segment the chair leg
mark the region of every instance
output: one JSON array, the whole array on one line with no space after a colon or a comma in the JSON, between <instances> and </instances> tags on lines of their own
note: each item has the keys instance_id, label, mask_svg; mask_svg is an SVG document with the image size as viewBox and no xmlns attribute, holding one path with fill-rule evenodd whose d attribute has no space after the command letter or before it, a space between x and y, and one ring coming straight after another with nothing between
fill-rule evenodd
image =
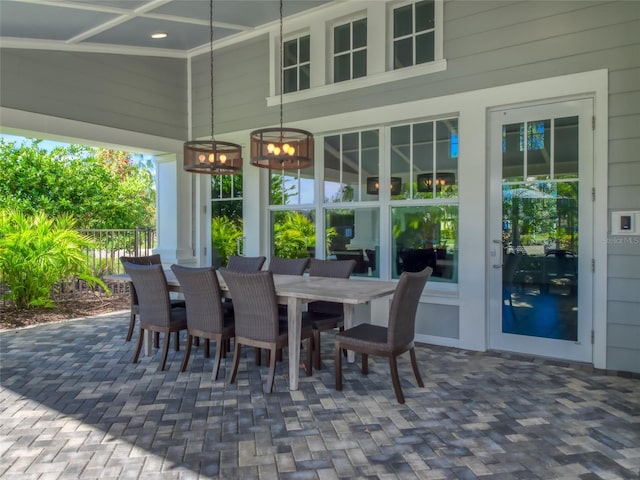
<instances>
[{"instance_id":1,"label":"chair leg","mask_svg":"<svg viewBox=\"0 0 640 480\"><path fill-rule=\"evenodd\" d=\"M413 371L418 385L419 387L423 388L424 386L418 367L416 356L414 347L410 349L410 354Z\"/></svg>"},{"instance_id":2,"label":"chair leg","mask_svg":"<svg viewBox=\"0 0 640 480\"><path fill-rule=\"evenodd\" d=\"M317 329L313 329L313 339L314 361L315 365L314 366L316 370L321 370L321 354L320 331Z\"/></svg>"},{"instance_id":3,"label":"chair leg","mask_svg":"<svg viewBox=\"0 0 640 480\"><path fill-rule=\"evenodd\" d=\"M154 332L154 348L159 348L160 341L159 340L160 337L159 332Z\"/></svg>"},{"instance_id":4,"label":"chair leg","mask_svg":"<svg viewBox=\"0 0 640 480\"><path fill-rule=\"evenodd\" d=\"M362 374L364 375L368 375L369 371L368 370L368 354L364 353L362 353Z\"/></svg>"},{"instance_id":5,"label":"chair leg","mask_svg":"<svg viewBox=\"0 0 640 480\"><path fill-rule=\"evenodd\" d=\"M205 338L204 341L204 354L205 358L209 358L210 356L210 340L209 338Z\"/></svg>"},{"instance_id":6,"label":"chair leg","mask_svg":"<svg viewBox=\"0 0 640 480\"><path fill-rule=\"evenodd\" d=\"M212 377L215 382L218 378L219 370L222 354L223 346L225 341L221 339L216 341L216 349L213 368ZM209 339L207 339L206 342L209 343Z\"/></svg>"},{"instance_id":7,"label":"chair leg","mask_svg":"<svg viewBox=\"0 0 640 480\"><path fill-rule=\"evenodd\" d=\"M168 357L168 353L170 341L170 332L166 331L164 336L162 357L160 365L159 370L163 371L165 369L167 357ZM177 334L179 332L176 332L176 336Z\"/></svg>"},{"instance_id":8,"label":"chair leg","mask_svg":"<svg viewBox=\"0 0 640 480\"><path fill-rule=\"evenodd\" d=\"M264 393L271 393L272 391L275 375L275 370L277 358L277 354L276 350L275 345L269 350L269 370L267 382L264 388Z\"/></svg>"},{"instance_id":9,"label":"chair leg","mask_svg":"<svg viewBox=\"0 0 640 480\"><path fill-rule=\"evenodd\" d=\"M261 362L262 352L260 348L256 347L255 348L255 362L256 366L261 366Z\"/></svg>"},{"instance_id":10,"label":"chair leg","mask_svg":"<svg viewBox=\"0 0 640 480\"><path fill-rule=\"evenodd\" d=\"M137 343L136 349L132 363L138 363L139 357L142 349L144 338L144 331L141 326Z\"/></svg>"},{"instance_id":11,"label":"chair leg","mask_svg":"<svg viewBox=\"0 0 640 480\"><path fill-rule=\"evenodd\" d=\"M179 351L180 331L177 331L173 333L175 333L174 342L174 347L175 351Z\"/></svg>"},{"instance_id":12,"label":"chair leg","mask_svg":"<svg viewBox=\"0 0 640 480\"><path fill-rule=\"evenodd\" d=\"M186 369L190 356L193 340L193 336L189 334L187 336L187 341L186 345L185 352L181 366L181 370L182 372L186 371Z\"/></svg>"},{"instance_id":13,"label":"chair leg","mask_svg":"<svg viewBox=\"0 0 640 480\"><path fill-rule=\"evenodd\" d=\"M335 388L338 392L342 390L342 356L340 343L336 340L335 347Z\"/></svg>"},{"instance_id":14,"label":"chair leg","mask_svg":"<svg viewBox=\"0 0 640 480\"><path fill-rule=\"evenodd\" d=\"M131 341L135 326L135 322L136 314L132 312L131 313L130 318L130 322L126 339L127 342Z\"/></svg>"},{"instance_id":15,"label":"chair leg","mask_svg":"<svg viewBox=\"0 0 640 480\"><path fill-rule=\"evenodd\" d=\"M235 343L234 354L234 358L231 379L230 377L230 382L231 384L235 383L236 376L238 368L240 355L241 353L241 345L240 343L236 341Z\"/></svg>"},{"instance_id":16,"label":"chair leg","mask_svg":"<svg viewBox=\"0 0 640 480\"><path fill-rule=\"evenodd\" d=\"M405 401L401 387L397 367L397 356L393 356L389 358L389 362L392 379L393 386L397 399L400 404L404 404Z\"/></svg>"},{"instance_id":17,"label":"chair leg","mask_svg":"<svg viewBox=\"0 0 640 480\"><path fill-rule=\"evenodd\" d=\"M313 341L312 337L307 339L307 344L305 366L305 372L307 376L312 376L313 368L312 362L313 346Z\"/></svg>"}]
</instances>

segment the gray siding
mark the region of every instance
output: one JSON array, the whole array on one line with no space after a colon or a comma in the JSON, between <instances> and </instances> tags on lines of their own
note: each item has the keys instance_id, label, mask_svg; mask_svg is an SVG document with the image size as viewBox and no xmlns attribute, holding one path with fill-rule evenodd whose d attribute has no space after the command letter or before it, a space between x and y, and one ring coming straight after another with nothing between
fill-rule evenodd
<instances>
[{"instance_id":1,"label":"gray siding","mask_svg":"<svg viewBox=\"0 0 640 480\"><path fill-rule=\"evenodd\" d=\"M15 49L2 49L0 53L1 68L0 77L0 103L4 107L164 137L184 140L187 136L187 92L186 61L176 59L68 52L38 51Z\"/></svg>"}]
</instances>

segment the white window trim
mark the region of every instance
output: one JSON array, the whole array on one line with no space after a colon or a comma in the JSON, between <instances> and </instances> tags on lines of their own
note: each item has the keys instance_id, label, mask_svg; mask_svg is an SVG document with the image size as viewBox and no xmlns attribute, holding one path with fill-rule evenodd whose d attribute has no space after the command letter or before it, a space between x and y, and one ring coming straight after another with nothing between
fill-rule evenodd
<instances>
[{"instance_id":1,"label":"white window trim","mask_svg":"<svg viewBox=\"0 0 640 480\"><path fill-rule=\"evenodd\" d=\"M367 57L369 57L369 37L370 21L365 11L335 20L328 25L328 34L327 67L327 73L326 84L334 84L348 82L353 80L353 54L358 51L367 50ZM339 82L334 82L335 62L336 55L334 51L335 43L335 29L346 24L350 24L350 47L348 51L343 52L339 55L350 54L350 78ZM367 23L367 44L363 47L353 48L353 23L364 19ZM367 74L362 78L366 78L369 74L369 67L367 61Z\"/></svg>"},{"instance_id":2,"label":"white window trim","mask_svg":"<svg viewBox=\"0 0 640 480\"><path fill-rule=\"evenodd\" d=\"M393 40L392 35L392 11L399 6L416 2L414 1L368 2L365 14L367 21L367 76L333 84L333 66L332 35L333 27L341 22L363 17L361 2L347 2L336 7L325 10L322 18L315 17L312 25L300 23L302 19L292 22L291 29L284 33L285 40L298 36L309 34L311 45L311 85L309 89L288 93L281 96L283 105L356 90L447 70L447 62L443 54L443 32L444 28L443 7L443 0L435 0L434 13L435 17L434 54L434 61L394 70L388 66L392 61ZM279 92L280 76L278 72L280 49L279 32L274 30L270 34L270 81L269 96L266 100L268 107L279 106L281 99ZM382 50L386 51L386 61L380 62L381 55L376 54ZM381 28L385 34L380 34Z\"/></svg>"}]
</instances>

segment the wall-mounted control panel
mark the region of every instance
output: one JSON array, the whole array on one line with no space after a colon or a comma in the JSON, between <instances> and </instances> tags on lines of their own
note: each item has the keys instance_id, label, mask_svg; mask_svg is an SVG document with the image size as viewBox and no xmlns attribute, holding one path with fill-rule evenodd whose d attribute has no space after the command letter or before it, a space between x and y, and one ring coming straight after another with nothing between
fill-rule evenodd
<instances>
[{"instance_id":1,"label":"wall-mounted control panel","mask_svg":"<svg viewBox=\"0 0 640 480\"><path fill-rule=\"evenodd\" d=\"M611 226L611 235L640 235L640 211L612 211Z\"/></svg>"}]
</instances>

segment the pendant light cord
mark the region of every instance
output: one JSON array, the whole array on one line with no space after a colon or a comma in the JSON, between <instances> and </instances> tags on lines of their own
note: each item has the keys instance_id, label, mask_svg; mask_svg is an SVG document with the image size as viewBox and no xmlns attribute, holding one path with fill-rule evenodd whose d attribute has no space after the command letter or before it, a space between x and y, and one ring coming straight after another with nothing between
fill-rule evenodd
<instances>
[{"instance_id":1,"label":"pendant light cord","mask_svg":"<svg viewBox=\"0 0 640 480\"><path fill-rule=\"evenodd\" d=\"M211 140L215 142L214 135L214 94L213 90L214 74L214 50L213 43L214 39L213 30L213 0L210 0L209 24L210 28L210 87L211 109Z\"/></svg>"},{"instance_id":2,"label":"pendant light cord","mask_svg":"<svg viewBox=\"0 0 640 480\"><path fill-rule=\"evenodd\" d=\"M283 0L280 0L279 7L279 13L280 19L279 25L280 43L280 113L279 111L280 119L280 126L281 132L283 127L283 102L284 80L283 64L284 50L283 27Z\"/></svg>"}]
</instances>

